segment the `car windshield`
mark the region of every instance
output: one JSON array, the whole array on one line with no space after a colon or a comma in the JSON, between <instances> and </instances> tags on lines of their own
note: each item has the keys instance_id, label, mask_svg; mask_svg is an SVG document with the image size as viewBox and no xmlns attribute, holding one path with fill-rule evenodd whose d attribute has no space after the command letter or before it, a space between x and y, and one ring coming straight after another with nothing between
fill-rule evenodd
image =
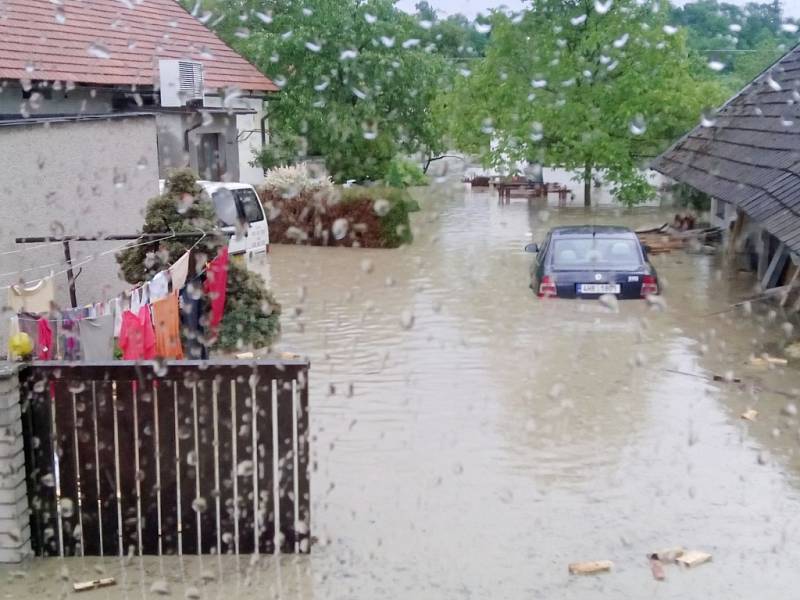
<instances>
[{"instance_id":1,"label":"car windshield","mask_svg":"<svg viewBox=\"0 0 800 600\"><path fill-rule=\"evenodd\" d=\"M603 268L616 269L636 267L641 266L642 260L638 242L631 239L596 237L586 237L582 238L574 238L558 239L553 242L551 253L552 257L552 267L559 269Z\"/></svg>"}]
</instances>

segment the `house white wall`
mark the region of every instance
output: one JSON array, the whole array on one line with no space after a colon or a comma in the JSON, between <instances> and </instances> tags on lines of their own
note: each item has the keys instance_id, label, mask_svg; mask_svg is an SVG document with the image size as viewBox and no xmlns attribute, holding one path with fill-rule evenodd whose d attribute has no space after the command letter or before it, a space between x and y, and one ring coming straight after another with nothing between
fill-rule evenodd
<instances>
[{"instance_id":1,"label":"house white wall","mask_svg":"<svg viewBox=\"0 0 800 600\"><path fill-rule=\"evenodd\" d=\"M235 126L238 133L236 142L238 154L239 181L255 184L263 182L263 171L261 167L250 164L262 147L261 132L261 119L265 113L264 100L260 97L249 97L243 96L228 101L228 107L234 109L246 109L256 111L252 114L243 114L235 115ZM205 102L207 106L219 107L223 105L224 99L218 96L207 96Z\"/></svg>"},{"instance_id":2,"label":"house white wall","mask_svg":"<svg viewBox=\"0 0 800 600\"><path fill-rule=\"evenodd\" d=\"M261 147L261 119L264 114L264 100L260 97L243 96L229 101L228 108L256 111L252 114L207 113L203 115L199 112L158 112L158 122L160 175L163 179L171 168L186 166L199 170L196 147L203 133L219 133L227 173L224 179L257 184L263 180L263 170L250 164ZM48 90L37 100L23 98L23 89L19 82L7 81L0 83L0 115L29 115L33 117L45 115L93 115L113 112L112 99L113 90L107 88L92 88L80 86L72 89ZM208 94L205 99L205 105L211 108L221 108L225 99L215 94ZM189 132L190 149L187 156L184 140L184 131L200 122L202 116L203 125ZM158 111L158 107L143 107L142 111L151 110Z\"/></svg>"},{"instance_id":3,"label":"house white wall","mask_svg":"<svg viewBox=\"0 0 800 600\"><path fill-rule=\"evenodd\" d=\"M62 245L56 244L35 248L31 245L16 245L13 239L24 236L124 234L137 232L142 227L147 200L158 194L158 170L155 117L147 115L97 120L54 122L32 122L19 125L0 124L0 207L3 217L0 224L0 287L22 280L32 280L65 269ZM94 259L84 265L76 283L78 303L83 304L108 298L129 287L120 277L114 254L98 255L119 246L124 242L71 242L73 260L76 264L94 255ZM8 322L7 291L0 288L0 355L5 353ZM57 300L62 306L70 306L66 274L56 276ZM23 250L14 254L3 254L14 250Z\"/></svg>"}]
</instances>

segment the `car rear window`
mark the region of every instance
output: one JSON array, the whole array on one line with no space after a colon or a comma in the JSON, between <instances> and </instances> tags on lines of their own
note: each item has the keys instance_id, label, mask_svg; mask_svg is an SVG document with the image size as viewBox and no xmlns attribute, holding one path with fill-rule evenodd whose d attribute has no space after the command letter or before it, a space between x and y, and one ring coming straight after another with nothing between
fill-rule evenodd
<instances>
[{"instance_id":1,"label":"car rear window","mask_svg":"<svg viewBox=\"0 0 800 600\"><path fill-rule=\"evenodd\" d=\"M603 267L611 268L634 267L642 265L642 259L638 241L631 239L594 237L588 238L570 238L554 240L551 248L552 263L553 267L568 269L577 269L589 267L593 269Z\"/></svg>"}]
</instances>

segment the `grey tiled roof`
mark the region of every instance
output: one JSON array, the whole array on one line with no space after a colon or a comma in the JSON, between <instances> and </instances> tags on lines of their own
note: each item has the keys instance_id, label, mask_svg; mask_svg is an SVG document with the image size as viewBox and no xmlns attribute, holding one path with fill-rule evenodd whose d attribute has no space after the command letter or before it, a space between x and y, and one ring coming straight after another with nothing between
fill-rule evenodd
<instances>
[{"instance_id":1,"label":"grey tiled roof","mask_svg":"<svg viewBox=\"0 0 800 600\"><path fill-rule=\"evenodd\" d=\"M800 44L762 73L722 107L714 118L697 126L652 162L651 167L661 173L738 207L796 252L800 252Z\"/></svg>"}]
</instances>

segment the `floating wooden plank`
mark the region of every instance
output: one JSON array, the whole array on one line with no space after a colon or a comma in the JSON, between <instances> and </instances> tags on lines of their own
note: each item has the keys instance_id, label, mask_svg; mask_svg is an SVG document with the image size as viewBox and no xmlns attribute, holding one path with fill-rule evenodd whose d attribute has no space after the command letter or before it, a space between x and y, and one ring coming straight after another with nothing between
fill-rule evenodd
<instances>
[{"instance_id":1,"label":"floating wooden plank","mask_svg":"<svg viewBox=\"0 0 800 600\"><path fill-rule=\"evenodd\" d=\"M676 559L677 562L687 567L694 567L703 564L712 560L712 555L705 552L695 550L691 550L686 552L681 556Z\"/></svg>"},{"instance_id":2,"label":"floating wooden plank","mask_svg":"<svg viewBox=\"0 0 800 600\"><path fill-rule=\"evenodd\" d=\"M76 592L80 592L87 591L103 587L106 587L117 584L114 577L109 577L90 581L77 582L73 583L73 590Z\"/></svg>"},{"instance_id":3,"label":"floating wooden plank","mask_svg":"<svg viewBox=\"0 0 800 600\"><path fill-rule=\"evenodd\" d=\"M592 574L610 571L613 567L613 562L609 560L595 560L597 561L576 562L568 565L568 569L571 574L579 574L581 575Z\"/></svg>"},{"instance_id":4,"label":"floating wooden plank","mask_svg":"<svg viewBox=\"0 0 800 600\"><path fill-rule=\"evenodd\" d=\"M741 419L751 421L755 421L758 415L758 411L754 409L746 409L740 416Z\"/></svg>"}]
</instances>

